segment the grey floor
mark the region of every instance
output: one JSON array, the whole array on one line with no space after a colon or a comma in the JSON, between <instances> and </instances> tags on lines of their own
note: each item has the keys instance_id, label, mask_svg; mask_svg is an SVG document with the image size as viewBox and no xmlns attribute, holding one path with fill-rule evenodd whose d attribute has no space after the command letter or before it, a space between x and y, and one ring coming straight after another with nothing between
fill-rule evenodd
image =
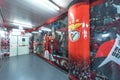
<instances>
[{"instance_id":1,"label":"grey floor","mask_svg":"<svg viewBox=\"0 0 120 80\"><path fill-rule=\"evenodd\" d=\"M4 60L4 63L0 69L0 80L69 80L66 73L65 73L54 67L38 57L39 56L33 55L23 55L25 56L20 56L8 58Z\"/></svg>"}]
</instances>

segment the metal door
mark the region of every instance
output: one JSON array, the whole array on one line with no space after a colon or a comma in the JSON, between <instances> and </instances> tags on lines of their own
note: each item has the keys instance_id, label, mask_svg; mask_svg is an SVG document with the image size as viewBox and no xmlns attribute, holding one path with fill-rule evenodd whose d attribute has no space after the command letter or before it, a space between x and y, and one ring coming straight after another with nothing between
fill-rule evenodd
<instances>
[{"instance_id":1,"label":"metal door","mask_svg":"<svg viewBox=\"0 0 120 80\"><path fill-rule=\"evenodd\" d=\"M30 54L29 53L29 37L27 36L18 36L18 55Z\"/></svg>"},{"instance_id":2,"label":"metal door","mask_svg":"<svg viewBox=\"0 0 120 80\"><path fill-rule=\"evenodd\" d=\"M17 36L16 35L12 35L11 37L10 35L10 56L17 56Z\"/></svg>"}]
</instances>

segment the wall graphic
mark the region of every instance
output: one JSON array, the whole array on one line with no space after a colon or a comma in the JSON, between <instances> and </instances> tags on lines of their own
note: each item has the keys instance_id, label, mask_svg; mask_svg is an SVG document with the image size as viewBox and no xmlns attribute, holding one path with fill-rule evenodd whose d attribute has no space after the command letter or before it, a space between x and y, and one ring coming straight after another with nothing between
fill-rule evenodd
<instances>
[{"instance_id":1,"label":"wall graphic","mask_svg":"<svg viewBox=\"0 0 120 80\"><path fill-rule=\"evenodd\" d=\"M66 15L62 17L58 20L46 26L42 27L37 30L40 31L36 34L33 34L34 38L33 36L33 45L35 45L34 49L34 53L36 53L46 59L46 60L54 62L55 64L59 66L63 69L67 71L68 71L68 35L67 20L68 22L67 13Z\"/></svg>"},{"instance_id":2,"label":"wall graphic","mask_svg":"<svg viewBox=\"0 0 120 80\"><path fill-rule=\"evenodd\" d=\"M119 80L120 78L120 46L120 13L118 9L119 9L120 4L119 0L105 0L105 2L103 4L92 7L91 8L91 26L91 61L92 79L95 80Z\"/></svg>"},{"instance_id":3,"label":"wall graphic","mask_svg":"<svg viewBox=\"0 0 120 80\"><path fill-rule=\"evenodd\" d=\"M78 3L73 5L69 8L68 15L68 25L69 23L68 30L68 35L69 33L68 41L68 45L69 61L69 70L70 68L69 72L70 76L71 80L89 80L90 78L90 56L89 41L90 37L89 30L89 4L82 3ZM73 76L77 79L73 79L71 76Z\"/></svg>"}]
</instances>

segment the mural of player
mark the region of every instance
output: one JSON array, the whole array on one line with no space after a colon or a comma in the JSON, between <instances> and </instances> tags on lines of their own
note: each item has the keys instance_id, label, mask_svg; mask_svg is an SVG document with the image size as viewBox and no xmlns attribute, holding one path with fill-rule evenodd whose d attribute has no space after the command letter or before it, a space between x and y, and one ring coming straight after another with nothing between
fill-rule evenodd
<instances>
[{"instance_id":1,"label":"mural of player","mask_svg":"<svg viewBox=\"0 0 120 80\"><path fill-rule=\"evenodd\" d=\"M50 32L47 32L47 34L45 34L44 39L44 46L45 48L44 57L48 59L49 60L53 60L54 61L52 54L52 46L51 42L53 39L51 35L50 36Z\"/></svg>"}]
</instances>

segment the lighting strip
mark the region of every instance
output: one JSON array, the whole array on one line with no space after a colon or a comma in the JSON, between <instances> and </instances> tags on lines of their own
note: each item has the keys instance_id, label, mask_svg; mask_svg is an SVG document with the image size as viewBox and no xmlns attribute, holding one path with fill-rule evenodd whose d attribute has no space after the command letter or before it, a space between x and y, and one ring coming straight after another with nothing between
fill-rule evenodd
<instances>
[{"instance_id":1,"label":"lighting strip","mask_svg":"<svg viewBox=\"0 0 120 80\"><path fill-rule=\"evenodd\" d=\"M44 2L48 5L45 5L55 9L59 11L60 9L61 8L57 6L59 5L55 5L57 4L55 3L51 0L45 0Z\"/></svg>"},{"instance_id":2,"label":"lighting strip","mask_svg":"<svg viewBox=\"0 0 120 80\"><path fill-rule=\"evenodd\" d=\"M26 0L27 2L39 8L40 6L40 9L42 5L44 8L45 9L50 9L59 11L60 9L60 8L56 3L51 0L41 0L43 1L39 0Z\"/></svg>"},{"instance_id":3,"label":"lighting strip","mask_svg":"<svg viewBox=\"0 0 120 80\"><path fill-rule=\"evenodd\" d=\"M56 10L60 10L60 6L53 1L54 0L49 0L51 3L57 7L59 8Z\"/></svg>"}]
</instances>

